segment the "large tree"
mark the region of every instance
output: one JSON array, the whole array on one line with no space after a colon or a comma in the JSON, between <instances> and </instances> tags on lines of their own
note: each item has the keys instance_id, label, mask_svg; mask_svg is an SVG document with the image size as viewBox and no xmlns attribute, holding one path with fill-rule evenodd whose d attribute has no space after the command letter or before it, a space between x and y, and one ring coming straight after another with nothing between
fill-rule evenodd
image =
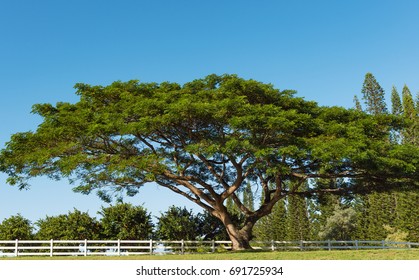
<instances>
[{"instance_id":1,"label":"large tree","mask_svg":"<svg viewBox=\"0 0 419 280\"><path fill-rule=\"evenodd\" d=\"M387 141L392 119L386 115L374 117L358 111L335 107L322 107L294 96L294 91L275 89L272 85L239 78L235 75L211 76L181 85L167 82L162 83L116 82L108 86L75 85L81 100L76 103L40 104L33 106L33 111L44 119L36 131L14 134L0 155L0 169L9 175L8 182L26 189L28 178L47 175L53 178L69 177L78 185L74 190L87 194L97 190L99 195L105 199L116 192L125 192L134 196L145 183L154 182L196 203L221 221L226 228L234 250L249 248L253 225L262 217L269 214L278 201L289 195L309 196L324 192L341 193L367 191L383 186L396 187L405 181L410 181L412 187L418 187L418 169L419 147L395 145ZM248 184L255 188L262 188L264 196L260 207L252 211L244 205L237 194ZM300 187L312 178L346 178L347 183L336 189L319 189L312 185L302 191ZM227 198L232 199L246 219L239 225L235 223L225 205ZM369 183L363 187L365 178Z\"/></svg>"}]
</instances>

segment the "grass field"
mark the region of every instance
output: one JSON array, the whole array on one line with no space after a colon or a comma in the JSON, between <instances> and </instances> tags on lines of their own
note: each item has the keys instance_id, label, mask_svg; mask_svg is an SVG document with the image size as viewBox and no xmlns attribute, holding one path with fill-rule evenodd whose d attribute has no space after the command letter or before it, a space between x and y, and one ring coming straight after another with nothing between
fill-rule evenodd
<instances>
[{"instance_id":1,"label":"grass field","mask_svg":"<svg viewBox=\"0 0 419 280\"><path fill-rule=\"evenodd\" d=\"M418 249L377 250L356 250L334 251L313 251L273 252L256 252L252 251L240 252L232 252L208 254L196 254L174 255L151 255L131 256L109 257L105 256L53 257L29 257L7 258L1 258L0 260L419 260L419 249Z\"/></svg>"}]
</instances>

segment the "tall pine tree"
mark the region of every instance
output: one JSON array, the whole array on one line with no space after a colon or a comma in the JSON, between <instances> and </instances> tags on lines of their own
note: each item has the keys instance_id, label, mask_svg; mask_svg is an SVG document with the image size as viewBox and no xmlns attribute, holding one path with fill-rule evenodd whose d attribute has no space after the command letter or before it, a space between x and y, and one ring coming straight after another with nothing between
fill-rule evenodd
<instances>
[{"instance_id":1,"label":"tall pine tree","mask_svg":"<svg viewBox=\"0 0 419 280\"><path fill-rule=\"evenodd\" d=\"M392 114L398 116L399 116L402 114L403 110L402 104L399 93L398 92L395 86L393 86L392 89L391 96L392 110Z\"/></svg>"},{"instance_id":2,"label":"tall pine tree","mask_svg":"<svg viewBox=\"0 0 419 280\"><path fill-rule=\"evenodd\" d=\"M363 210L363 216L359 220L360 224L366 227L366 228L362 234L366 239L375 240L380 240L386 237L386 233L382 225L393 225L395 208L393 195L391 193L381 192L380 193L374 192L360 197L363 204L360 208ZM382 115L388 113L383 89L371 73L366 73L362 89L363 97L366 107L366 112L373 115Z\"/></svg>"},{"instance_id":3,"label":"tall pine tree","mask_svg":"<svg viewBox=\"0 0 419 280\"><path fill-rule=\"evenodd\" d=\"M413 190L411 191L403 191L396 194L396 218L394 227L397 229L408 233L408 241L419 242L419 190ZM402 92L402 115L405 119L408 126L402 131L403 143L414 145L419 145L419 99L416 100L416 104L408 87L405 85Z\"/></svg>"},{"instance_id":4,"label":"tall pine tree","mask_svg":"<svg viewBox=\"0 0 419 280\"><path fill-rule=\"evenodd\" d=\"M251 183L247 183L247 184L243 192L243 205L249 209L250 211L254 211L254 197L251 185L249 184Z\"/></svg>"},{"instance_id":5,"label":"tall pine tree","mask_svg":"<svg viewBox=\"0 0 419 280\"><path fill-rule=\"evenodd\" d=\"M284 225L287 219L287 214L286 209L285 200L281 200L272 208L272 213L264 217L257 222L254 228L254 232L255 240L264 241L272 241L270 240L281 241L286 240L287 236L287 227ZM263 199L263 193L262 196Z\"/></svg>"},{"instance_id":6,"label":"tall pine tree","mask_svg":"<svg viewBox=\"0 0 419 280\"><path fill-rule=\"evenodd\" d=\"M355 109L359 111L362 111L362 106L357 95L354 96Z\"/></svg>"},{"instance_id":7,"label":"tall pine tree","mask_svg":"<svg viewBox=\"0 0 419 280\"><path fill-rule=\"evenodd\" d=\"M366 73L362 89L363 97L364 101L366 105L366 111L371 114L376 115L387 113L387 109L384 96L384 91L373 75L370 73Z\"/></svg>"},{"instance_id":8,"label":"tall pine tree","mask_svg":"<svg viewBox=\"0 0 419 280\"><path fill-rule=\"evenodd\" d=\"M415 107L415 103L412 95L408 87L405 85L402 92L403 108L403 115L408 125L408 127L404 129L403 136L404 143L409 143L415 145L419 145L419 139L418 131L419 133L418 121L417 110Z\"/></svg>"},{"instance_id":9,"label":"tall pine tree","mask_svg":"<svg viewBox=\"0 0 419 280\"><path fill-rule=\"evenodd\" d=\"M306 198L298 195L289 195L287 201L287 240L308 240L312 237L310 235L311 231L310 228L310 224L308 212L308 207L307 203ZM304 191L303 188L307 188L307 184L302 184L300 191ZM292 181L290 184L294 184Z\"/></svg>"},{"instance_id":10,"label":"tall pine tree","mask_svg":"<svg viewBox=\"0 0 419 280\"><path fill-rule=\"evenodd\" d=\"M395 86L392 87L391 97L392 109L391 111L394 116L401 116L403 112L403 108L400 96ZM390 137L392 142L395 143L400 143L402 139L401 132L400 130L393 130L391 133Z\"/></svg>"}]
</instances>

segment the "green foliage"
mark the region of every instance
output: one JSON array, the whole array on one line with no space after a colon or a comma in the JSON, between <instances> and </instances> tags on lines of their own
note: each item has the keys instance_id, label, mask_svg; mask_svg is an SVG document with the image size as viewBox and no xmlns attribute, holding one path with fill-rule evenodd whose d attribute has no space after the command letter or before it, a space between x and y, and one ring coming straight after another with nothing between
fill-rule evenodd
<instances>
[{"instance_id":1,"label":"green foliage","mask_svg":"<svg viewBox=\"0 0 419 280\"><path fill-rule=\"evenodd\" d=\"M402 132L404 142L417 146L419 146L419 115L415 107L415 103L412 95L408 87L405 85L402 92L403 110L403 116L408 125Z\"/></svg>"},{"instance_id":2,"label":"green foliage","mask_svg":"<svg viewBox=\"0 0 419 280\"><path fill-rule=\"evenodd\" d=\"M419 190L412 191L408 191L398 192L394 194L395 198L395 202L394 211L395 219L390 222L391 223L386 224L393 227L401 231L409 233L408 234L407 240L413 242L419 242Z\"/></svg>"},{"instance_id":3,"label":"green foliage","mask_svg":"<svg viewBox=\"0 0 419 280\"><path fill-rule=\"evenodd\" d=\"M251 183L247 183L245 188L243 192L243 205L249 209L250 211L254 211L254 197L252 187L250 184Z\"/></svg>"},{"instance_id":4,"label":"green foliage","mask_svg":"<svg viewBox=\"0 0 419 280\"><path fill-rule=\"evenodd\" d=\"M231 223L231 215L223 205L231 197L244 218L244 223L229 225L235 236L248 237L255 222L272 211L274 204L288 195L295 197L310 197L326 191L318 188L297 189L287 182L306 184L308 179L329 178L344 178L347 183L337 190L340 195L404 187L417 188L419 183L419 146L394 144L388 141L389 134L398 123L396 119L385 114L368 115L360 111L334 107L322 107L294 96L294 91L274 89L273 85L242 79L234 75L210 76L181 85L174 83L141 83L137 81L115 82L107 86L76 85L76 93L81 97L77 103L35 104L32 111L44 119L35 132L15 133L0 154L0 170L8 175L8 182L21 188L28 188L28 179L45 175L55 179L67 178L80 184L73 190L87 194L95 191L104 201L110 201L115 194L135 195L145 183L154 182L194 202L225 223ZM363 91L369 112L385 112L381 99L383 92L372 76L367 74ZM248 182L252 186L261 186L265 194L259 209L247 209L238 195Z\"/></svg>"},{"instance_id":5,"label":"green foliage","mask_svg":"<svg viewBox=\"0 0 419 280\"><path fill-rule=\"evenodd\" d=\"M333 193L323 193L312 199L309 205L310 215L310 221L311 235L313 239L318 239L318 234L321 228L325 227L327 222L328 218L333 215L336 207L340 205L341 197L337 195ZM338 189L343 182L341 180L333 179L318 179L313 182L318 188L327 189Z\"/></svg>"},{"instance_id":6,"label":"green foliage","mask_svg":"<svg viewBox=\"0 0 419 280\"><path fill-rule=\"evenodd\" d=\"M99 213L102 217L100 221L102 229L102 234L106 239L137 240L143 240L151 238L152 235L153 225L150 214L141 206L134 206L128 203L119 203L115 205L107 207L103 207Z\"/></svg>"},{"instance_id":7,"label":"green foliage","mask_svg":"<svg viewBox=\"0 0 419 280\"><path fill-rule=\"evenodd\" d=\"M319 233L319 238L326 240L352 240L356 226L356 211L352 208L348 208L344 209L339 206L336 206L335 210L332 216L328 217L326 224L323 228Z\"/></svg>"},{"instance_id":8,"label":"green foliage","mask_svg":"<svg viewBox=\"0 0 419 280\"><path fill-rule=\"evenodd\" d=\"M158 220L155 233L156 237L163 240L198 240L201 234L200 221L200 216L193 214L192 210L187 210L185 207L183 208L172 206L165 212L161 214Z\"/></svg>"},{"instance_id":9,"label":"green foliage","mask_svg":"<svg viewBox=\"0 0 419 280\"><path fill-rule=\"evenodd\" d=\"M358 111L363 111L362 108L362 106L357 95L354 96L355 109Z\"/></svg>"},{"instance_id":10,"label":"green foliage","mask_svg":"<svg viewBox=\"0 0 419 280\"><path fill-rule=\"evenodd\" d=\"M33 237L33 227L30 221L22 216L21 214L17 214L6 219L4 219L0 225L0 240L13 240L17 239L24 240L31 240Z\"/></svg>"},{"instance_id":11,"label":"green foliage","mask_svg":"<svg viewBox=\"0 0 419 280\"><path fill-rule=\"evenodd\" d=\"M38 220L35 224L38 228L36 235L36 239L41 240L57 239L58 240L74 240L95 239L99 239L100 226L96 219L89 216L88 212L82 212L74 208L74 211L67 214L63 214L56 216L46 216L46 218Z\"/></svg>"},{"instance_id":12,"label":"green foliage","mask_svg":"<svg viewBox=\"0 0 419 280\"><path fill-rule=\"evenodd\" d=\"M384 91L377 81L372 73L366 73L362 89L363 96L366 106L366 111L374 115L383 114L387 113L387 109L384 97Z\"/></svg>"},{"instance_id":13,"label":"green foliage","mask_svg":"<svg viewBox=\"0 0 419 280\"><path fill-rule=\"evenodd\" d=\"M287 240L310 240L310 224L308 215L308 211L306 199L302 197L296 196L289 196L288 199L288 206L287 204L288 209L287 222L286 220L287 226Z\"/></svg>"},{"instance_id":14,"label":"green foliage","mask_svg":"<svg viewBox=\"0 0 419 280\"><path fill-rule=\"evenodd\" d=\"M287 228L286 224L287 218L287 213L286 209L285 200L281 200L273 207L272 213L262 218L257 222L255 226L254 231L255 240L263 241L278 240L287 240Z\"/></svg>"},{"instance_id":15,"label":"green foliage","mask_svg":"<svg viewBox=\"0 0 419 280\"><path fill-rule=\"evenodd\" d=\"M383 227L388 234L385 240L388 241L402 242L406 242L407 241L408 233L394 228L388 225L383 225Z\"/></svg>"},{"instance_id":16,"label":"green foliage","mask_svg":"<svg viewBox=\"0 0 419 280\"><path fill-rule=\"evenodd\" d=\"M392 113L394 115L401 115L403 111L402 103L400 97L400 96L396 88L393 85L391 95Z\"/></svg>"}]
</instances>

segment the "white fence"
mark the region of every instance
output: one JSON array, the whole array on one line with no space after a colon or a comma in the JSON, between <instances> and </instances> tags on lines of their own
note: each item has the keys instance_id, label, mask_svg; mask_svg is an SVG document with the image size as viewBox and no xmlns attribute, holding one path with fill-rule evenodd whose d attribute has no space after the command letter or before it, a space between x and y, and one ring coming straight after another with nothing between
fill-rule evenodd
<instances>
[{"instance_id":1,"label":"white fence","mask_svg":"<svg viewBox=\"0 0 419 280\"><path fill-rule=\"evenodd\" d=\"M0 241L0 257L37 256L92 256L96 255L109 256L121 256L149 254L179 254L199 252L205 252L212 253L231 249L231 241L183 241L133 240L25 240L16 240L12 241ZM331 240L327 241L252 241L251 244L254 249L275 251L280 250L331 250L344 249L348 250L371 249L384 249L419 248L419 243L407 242L377 241L338 241Z\"/></svg>"}]
</instances>

